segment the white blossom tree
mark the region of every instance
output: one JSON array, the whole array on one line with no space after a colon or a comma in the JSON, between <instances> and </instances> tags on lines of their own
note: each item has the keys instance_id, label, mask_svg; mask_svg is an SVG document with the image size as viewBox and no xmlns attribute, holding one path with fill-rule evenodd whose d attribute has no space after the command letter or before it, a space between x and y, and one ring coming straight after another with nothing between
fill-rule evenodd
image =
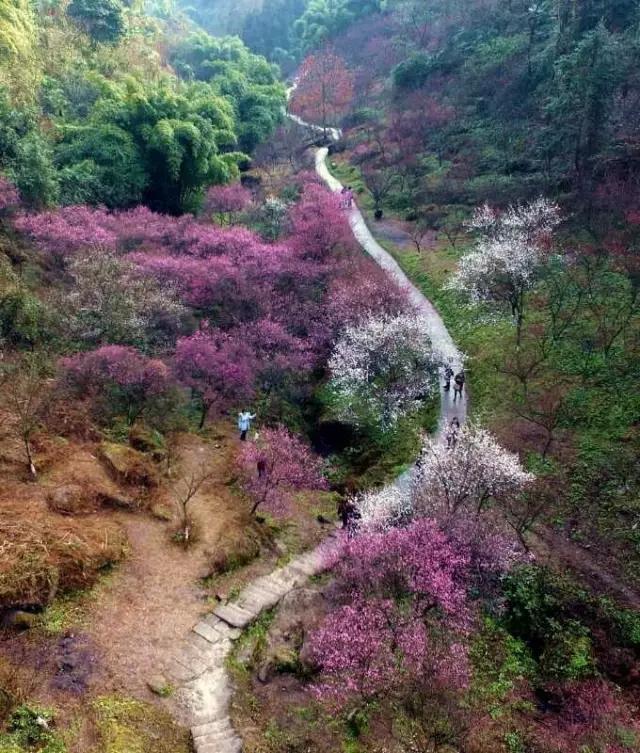
<instances>
[{"instance_id":1,"label":"white blossom tree","mask_svg":"<svg viewBox=\"0 0 640 753\"><path fill-rule=\"evenodd\" d=\"M502 448L491 433L477 426L467 425L459 433L455 448L451 449L441 440L428 439L424 447L413 487L413 500L414 514L431 516L454 515L462 510L480 514L492 498L498 500L516 495L535 479L534 475L524 470L518 457Z\"/></svg>"},{"instance_id":2,"label":"white blossom tree","mask_svg":"<svg viewBox=\"0 0 640 753\"><path fill-rule=\"evenodd\" d=\"M409 490L400 488L396 485L387 485L381 489L364 492L355 497L352 501L359 517L359 529L368 532L383 532L411 518L413 514L413 507Z\"/></svg>"},{"instance_id":3,"label":"white blossom tree","mask_svg":"<svg viewBox=\"0 0 640 753\"><path fill-rule=\"evenodd\" d=\"M418 408L421 401L433 394L437 386L437 377L441 356L432 345L424 318L414 314L403 314L395 316L383 315L375 316L345 329L336 344L329 362L331 376L330 387L336 398L338 415L356 425L377 423L384 429L390 428L403 416Z\"/></svg>"},{"instance_id":4,"label":"white blossom tree","mask_svg":"<svg viewBox=\"0 0 640 753\"><path fill-rule=\"evenodd\" d=\"M448 288L465 291L474 301L505 302L509 304L516 323L518 345L520 341L527 294L535 282L537 274L550 253L552 233L561 221L559 206L542 197L528 204L512 206L501 214L486 204L477 209L467 226L479 236L473 251L462 257L458 271L447 284Z\"/></svg>"}]
</instances>

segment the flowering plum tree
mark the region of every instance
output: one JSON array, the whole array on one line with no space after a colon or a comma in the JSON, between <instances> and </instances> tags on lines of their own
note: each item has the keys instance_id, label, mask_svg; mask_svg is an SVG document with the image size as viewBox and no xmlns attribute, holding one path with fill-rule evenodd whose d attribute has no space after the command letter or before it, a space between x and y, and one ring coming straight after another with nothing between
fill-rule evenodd
<instances>
[{"instance_id":1,"label":"flowering plum tree","mask_svg":"<svg viewBox=\"0 0 640 753\"><path fill-rule=\"evenodd\" d=\"M424 320L416 315L399 315L394 317L382 315L372 317L359 325L347 327L337 342L329 362L331 374L330 385L337 399L339 415L355 424L378 423L385 429L396 423L399 418L417 408L421 400L434 393L439 357L432 347Z\"/></svg>"},{"instance_id":2,"label":"flowering plum tree","mask_svg":"<svg viewBox=\"0 0 640 753\"><path fill-rule=\"evenodd\" d=\"M362 493L353 500L356 509L359 515L359 528L365 532L382 532L390 529L413 517L413 508L411 496L406 490L402 489L396 484L390 484L378 490L368 491Z\"/></svg>"},{"instance_id":3,"label":"flowering plum tree","mask_svg":"<svg viewBox=\"0 0 640 753\"><path fill-rule=\"evenodd\" d=\"M20 200L20 196L15 186L8 180L0 175L0 214L11 208L19 204Z\"/></svg>"},{"instance_id":4,"label":"flowering plum tree","mask_svg":"<svg viewBox=\"0 0 640 753\"><path fill-rule=\"evenodd\" d=\"M487 205L477 209L467 226L480 234L474 250L462 257L458 271L448 283L448 287L464 291L474 300L507 301L517 324L517 341L520 342L527 293L535 282L538 271L549 254L552 233L560 222L560 211L557 205L542 197L530 204L511 206L502 215Z\"/></svg>"},{"instance_id":5,"label":"flowering plum tree","mask_svg":"<svg viewBox=\"0 0 640 753\"><path fill-rule=\"evenodd\" d=\"M338 197L313 181L304 185L300 201L291 208L290 215L292 245L303 257L318 260L325 260L339 250L350 250L354 248L353 236L344 212L341 211Z\"/></svg>"},{"instance_id":6,"label":"flowering plum tree","mask_svg":"<svg viewBox=\"0 0 640 753\"><path fill-rule=\"evenodd\" d=\"M311 655L322 673L314 689L322 699L332 703L341 703L352 695L368 698L397 689L406 684L442 682L448 685L465 685L467 678L466 652L461 641L470 625L471 613L466 594L468 555L447 537L433 520L422 519L408 526L383 533L367 534L346 541L336 555L337 607L310 639ZM445 652L455 657L454 661L443 662Z\"/></svg>"},{"instance_id":7,"label":"flowering plum tree","mask_svg":"<svg viewBox=\"0 0 640 753\"><path fill-rule=\"evenodd\" d=\"M113 252L105 251L98 254L77 254L69 263L69 272L74 284L60 295L60 308L65 314L66 334L95 345L112 343L142 346L152 344L173 344L185 312L182 306L177 302L173 284L160 285L153 277L143 274L139 268L129 262L118 258Z\"/></svg>"},{"instance_id":8,"label":"flowering plum tree","mask_svg":"<svg viewBox=\"0 0 640 753\"><path fill-rule=\"evenodd\" d=\"M249 346L241 340L218 330L206 328L189 337L181 338L177 344L175 356L175 373L180 382L194 391L200 397L201 407L200 429L203 427L208 416L213 408L219 412L252 398L254 391L255 375L255 358Z\"/></svg>"},{"instance_id":9,"label":"flowering plum tree","mask_svg":"<svg viewBox=\"0 0 640 753\"><path fill-rule=\"evenodd\" d=\"M246 209L252 202L252 192L237 182L232 184L216 186L212 187L207 191L204 203L204 212L207 216L213 214L221 225L226 224L232 224L236 215Z\"/></svg>"},{"instance_id":10,"label":"flowering plum tree","mask_svg":"<svg viewBox=\"0 0 640 753\"><path fill-rule=\"evenodd\" d=\"M40 248L60 263L70 254L82 248L87 249L95 248L115 250L117 240L116 233L105 227L108 216L106 210L92 208L85 206L70 206L53 211L36 214L21 214L15 218L14 225L17 230L30 236Z\"/></svg>"},{"instance_id":11,"label":"flowering plum tree","mask_svg":"<svg viewBox=\"0 0 640 753\"><path fill-rule=\"evenodd\" d=\"M308 340L297 337L289 333L283 324L270 318L264 318L254 322L243 325L237 329L238 337L249 345L255 354L257 370L262 380L270 386L279 384L285 379L287 374L305 372L313 366L314 360L313 343Z\"/></svg>"},{"instance_id":12,"label":"flowering plum tree","mask_svg":"<svg viewBox=\"0 0 640 753\"><path fill-rule=\"evenodd\" d=\"M162 361L146 357L133 348L119 345L107 345L92 351L61 359L62 378L64 383L79 395L103 399L112 411L122 410L129 424L133 424L155 400L168 390L171 384L170 371Z\"/></svg>"},{"instance_id":13,"label":"flowering plum tree","mask_svg":"<svg viewBox=\"0 0 640 753\"><path fill-rule=\"evenodd\" d=\"M319 53L309 55L303 62L300 68L298 79L292 102L292 110L307 121L322 124L325 139L330 120L335 121L346 109L353 97L353 76L346 66L345 61L329 47Z\"/></svg>"},{"instance_id":14,"label":"flowering plum tree","mask_svg":"<svg viewBox=\"0 0 640 753\"><path fill-rule=\"evenodd\" d=\"M247 443L242 449L238 461L243 487L252 502L252 515L262 506L278 516L287 512L293 492L304 490L320 490L326 487L320 461L303 441L289 432L286 428L280 426L276 428L264 430L256 442Z\"/></svg>"},{"instance_id":15,"label":"flowering plum tree","mask_svg":"<svg viewBox=\"0 0 640 753\"><path fill-rule=\"evenodd\" d=\"M487 430L468 424L459 432L455 449L450 450L442 440L428 440L424 446L414 487L414 505L418 514L455 514L462 510L469 512L481 512L490 499L516 494L535 479L533 474L524 471L517 456L503 449Z\"/></svg>"}]
</instances>

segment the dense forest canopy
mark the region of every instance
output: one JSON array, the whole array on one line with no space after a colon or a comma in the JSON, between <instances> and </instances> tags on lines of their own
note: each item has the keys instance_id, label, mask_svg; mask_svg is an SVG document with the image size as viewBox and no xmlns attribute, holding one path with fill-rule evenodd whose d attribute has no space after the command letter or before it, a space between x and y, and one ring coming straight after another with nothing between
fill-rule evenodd
<instances>
[{"instance_id":1,"label":"dense forest canopy","mask_svg":"<svg viewBox=\"0 0 640 753\"><path fill-rule=\"evenodd\" d=\"M6 62L0 101L2 132L0 140L0 166L16 182L25 200L34 206L87 203L118 207L132 206L142 201L156 208L174 213L197 207L205 187L238 177L238 168L257 144L270 134L281 117L284 91L275 68L247 50L237 38L212 38L182 17L154 18L114 0L76 0L68 5L50 4L37 16L29 5L7 4L2 26L12 43L1 46Z\"/></svg>"}]
</instances>

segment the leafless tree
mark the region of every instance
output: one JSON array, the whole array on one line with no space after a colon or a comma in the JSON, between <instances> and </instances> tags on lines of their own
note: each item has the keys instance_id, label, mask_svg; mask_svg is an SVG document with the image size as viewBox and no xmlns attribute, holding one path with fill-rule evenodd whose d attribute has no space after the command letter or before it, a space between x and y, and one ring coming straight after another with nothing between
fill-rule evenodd
<instances>
[{"instance_id":1,"label":"leafless tree","mask_svg":"<svg viewBox=\"0 0 640 753\"><path fill-rule=\"evenodd\" d=\"M179 479L174 486L172 490L174 498L180 519L180 530L183 543L186 547L190 545L192 530L192 522L190 514L190 505L206 481L212 477L213 471L203 466L196 470L188 473Z\"/></svg>"},{"instance_id":2,"label":"leafless tree","mask_svg":"<svg viewBox=\"0 0 640 753\"><path fill-rule=\"evenodd\" d=\"M33 436L40 424L51 394L50 386L47 376L47 361L42 353L31 353L16 360L0 366L0 383L6 404L13 417L13 430L23 447L26 465L31 479L35 482L37 473L32 443Z\"/></svg>"}]
</instances>

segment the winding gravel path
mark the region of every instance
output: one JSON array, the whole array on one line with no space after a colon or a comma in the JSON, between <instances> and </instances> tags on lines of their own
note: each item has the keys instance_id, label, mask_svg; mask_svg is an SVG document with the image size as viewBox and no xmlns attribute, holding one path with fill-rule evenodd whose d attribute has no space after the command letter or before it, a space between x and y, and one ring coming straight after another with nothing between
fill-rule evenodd
<instances>
[{"instance_id":1,"label":"winding gravel path","mask_svg":"<svg viewBox=\"0 0 640 753\"><path fill-rule=\"evenodd\" d=\"M196 753L241 753L244 745L230 722L229 707L232 689L224 663L241 631L255 621L264 610L272 608L289 592L305 583L309 577L324 571L324 550L339 534L335 530L320 547L293 560L290 564L254 581L241 592L235 602L219 606L194 627L170 666L170 679L178 689L176 697L188 717ZM457 371L461 366L460 354L435 307L409 280L392 256L377 243L358 208L354 206L349 212L349 221L355 237L367 253L406 290L417 310L424 316L432 341L451 358L452 366ZM467 414L467 394L454 404L451 393L441 389L441 407L439 429L441 434L455 415L463 424ZM340 191L343 185L330 174L327 164L328 149L324 147L316 151L316 171L333 191ZM412 472L408 470L395 483L401 486L410 485ZM335 129L327 129L331 138L336 141L341 134ZM289 116L301 125L308 125L295 116ZM311 130L318 132L321 128L312 125Z\"/></svg>"}]
</instances>

